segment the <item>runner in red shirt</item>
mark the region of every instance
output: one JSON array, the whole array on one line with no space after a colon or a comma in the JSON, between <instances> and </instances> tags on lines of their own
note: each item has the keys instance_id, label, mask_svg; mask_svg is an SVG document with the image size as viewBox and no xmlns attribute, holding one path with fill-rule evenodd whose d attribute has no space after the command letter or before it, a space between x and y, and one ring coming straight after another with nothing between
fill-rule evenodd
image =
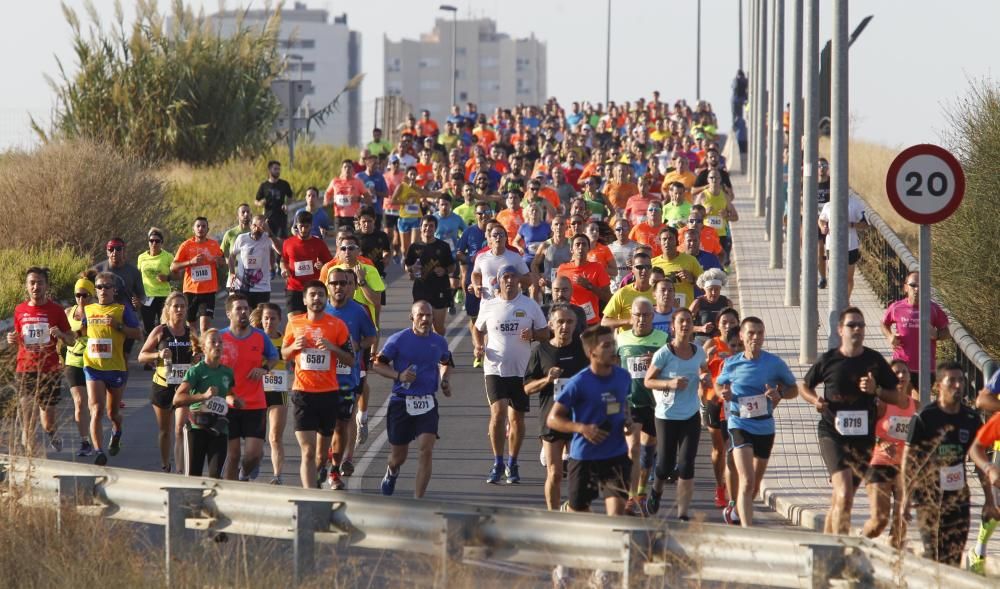
<instances>
[{"instance_id":1,"label":"runner in red shirt","mask_svg":"<svg viewBox=\"0 0 1000 589\"><path fill-rule=\"evenodd\" d=\"M318 280L322 266L334 258L323 239L311 237L312 214L304 210L297 212L294 228L296 234L284 242L282 246L281 269L282 276L286 278L287 310L289 317L306 311L303 296L304 285L311 281Z\"/></svg>"},{"instance_id":2,"label":"runner in red shirt","mask_svg":"<svg viewBox=\"0 0 1000 589\"><path fill-rule=\"evenodd\" d=\"M325 193L324 206L328 206L332 203L335 222L337 228L343 225L349 225L353 227L354 222L362 203L369 207L372 202L372 195L359 178L355 178L354 164L352 160L347 159L342 162L340 175L332 180Z\"/></svg>"},{"instance_id":3,"label":"runner in red shirt","mask_svg":"<svg viewBox=\"0 0 1000 589\"><path fill-rule=\"evenodd\" d=\"M62 451L62 439L57 433L55 407L61 397L62 369L55 341L60 340L67 346L72 346L76 340L62 307L48 299L49 278L47 269L33 267L26 270L25 284L28 300L17 305L14 311L14 331L7 334L7 344L17 346L15 383L17 388L19 418L23 426L25 449L28 456L36 455L35 439L36 407L50 447L57 452Z\"/></svg>"},{"instance_id":4,"label":"runner in red shirt","mask_svg":"<svg viewBox=\"0 0 1000 589\"><path fill-rule=\"evenodd\" d=\"M588 325L594 325L600 322L600 311L611 298L609 275L601 264L587 261L587 257L590 247L590 240L586 235L578 234L573 237L571 242L572 256L571 261L561 265L557 271L557 276L566 276L574 284L570 303L580 307L584 310Z\"/></svg>"}]
</instances>

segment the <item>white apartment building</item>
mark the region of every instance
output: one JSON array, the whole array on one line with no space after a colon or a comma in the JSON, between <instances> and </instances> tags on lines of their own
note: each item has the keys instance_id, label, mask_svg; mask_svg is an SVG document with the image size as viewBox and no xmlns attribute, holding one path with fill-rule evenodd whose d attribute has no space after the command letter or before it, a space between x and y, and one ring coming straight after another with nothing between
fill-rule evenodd
<instances>
[{"instance_id":1,"label":"white apartment building","mask_svg":"<svg viewBox=\"0 0 1000 589\"><path fill-rule=\"evenodd\" d=\"M320 9L308 9L304 3L295 2L293 6L282 10L279 38L279 48L288 58L286 74L290 79L304 79L312 82L313 91L302 103L300 113L319 110L329 104L351 78L361 72L361 34L348 28L346 13L331 20L328 11ZM324 126L311 125L310 132L316 142L337 145L360 145L361 87L340 97L339 111L327 117ZM224 11L210 17L219 23L222 34L231 34L235 29L238 14L243 15L243 11ZM271 14L265 10L245 11L244 26L260 26Z\"/></svg>"},{"instance_id":2,"label":"white apartment building","mask_svg":"<svg viewBox=\"0 0 1000 589\"><path fill-rule=\"evenodd\" d=\"M546 99L547 61L545 43L535 38L515 39L497 31L495 21L489 19L459 20L456 24L456 102L464 108L467 102L475 102L479 110L490 115L496 106L511 106L518 103L541 104ZM434 30L417 40L384 41L385 70L384 91L385 96L399 95L416 110L427 109L440 123L447 117L452 100L450 74L452 51L452 20L447 18L436 19Z\"/></svg>"}]
</instances>

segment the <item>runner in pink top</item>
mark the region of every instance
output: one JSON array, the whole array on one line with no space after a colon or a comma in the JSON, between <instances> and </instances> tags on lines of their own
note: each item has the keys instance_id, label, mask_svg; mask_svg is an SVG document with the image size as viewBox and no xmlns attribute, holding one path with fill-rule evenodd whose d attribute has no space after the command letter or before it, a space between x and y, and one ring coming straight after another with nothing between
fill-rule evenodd
<instances>
[{"instance_id":1,"label":"runner in pink top","mask_svg":"<svg viewBox=\"0 0 1000 589\"><path fill-rule=\"evenodd\" d=\"M911 272L904 281L905 298L890 304L881 322L881 330L893 349L892 359L905 361L914 387L918 386L919 352L919 273ZM931 311L930 324L934 331L931 344L931 367L936 366L936 341L949 339L948 317L936 303L931 302ZM936 376L932 373L929 381L934 382ZM891 328L895 324L895 333Z\"/></svg>"},{"instance_id":2,"label":"runner in pink top","mask_svg":"<svg viewBox=\"0 0 1000 589\"><path fill-rule=\"evenodd\" d=\"M324 206L332 204L337 227L346 224L352 225L363 203L370 206L372 197L370 190L354 175L354 162L350 160L343 160L341 168L341 174L332 180L325 193Z\"/></svg>"},{"instance_id":3,"label":"runner in pink top","mask_svg":"<svg viewBox=\"0 0 1000 589\"><path fill-rule=\"evenodd\" d=\"M865 475L870 504L871 513L862 530L862 535L869 538L878 537L889 524L891 515L890 539L894 547L901 547L905 532L902 505L904 501L903 490L903 478L899 473L911 419L918 409L919 391L910 383L910 373L904 360L896 359L889 365L899 380L898 390L905 405L888 404L878 400L878 418L875 425L876 442L868 470Z\"/></svg>"}]
</instances>

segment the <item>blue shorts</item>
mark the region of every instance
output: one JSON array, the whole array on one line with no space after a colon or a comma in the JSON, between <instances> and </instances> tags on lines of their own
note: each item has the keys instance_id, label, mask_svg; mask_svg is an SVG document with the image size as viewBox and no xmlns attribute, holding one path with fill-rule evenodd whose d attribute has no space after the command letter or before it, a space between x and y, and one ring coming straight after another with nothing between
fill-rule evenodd
<instances>
[{"instance_id":1,"label":"blue shorts","mask_svg":"<svg viewBox=\"0 0 1000 589\"><path fill-rule=\"evenodd\" d=\"M86 381L100 381L105 383L108 388L123 388L127 382L128 376L128 371L106 370L101 370L84 366L83 370Z\"/></svg>"},{"instance_id":2,"label":"blue shorts","mask_svg":"<svg viewBox=\"0 0 1000 589\"><path fill-rule=\"evenodd\" d=\"M481 300L473 293L466 290L465 295L464 304L465 310L468 316L473 318L477 317L479 313Z\"/></svg>"},{"instance_id":3,"label":"blue shorts","mask_svg":"<svg viewBox=\"0 0 1000 589\"><path fill-rule=\"evenodd\" d=\"M403 232L408 232L412 230L419 229L421 221L421 218L417 217L418 218L399 218L397 221L397 227L398 231Z\"/></svg>"},{"instance_id":4,"label":"blue shorts","mask_svg":"<svg viewBox=\"0 0 1000 589\"><path fill-rule=\"evenodd\" d=\"M429 412L416 416L411 416L407 412L405 399L393 395L388 406L386 425L388 440L391 445L407 445L413 441L420 435L428 433L437 436L439 419L437 401L435 397L435 405Z\"/></svg>"}]
</instances>

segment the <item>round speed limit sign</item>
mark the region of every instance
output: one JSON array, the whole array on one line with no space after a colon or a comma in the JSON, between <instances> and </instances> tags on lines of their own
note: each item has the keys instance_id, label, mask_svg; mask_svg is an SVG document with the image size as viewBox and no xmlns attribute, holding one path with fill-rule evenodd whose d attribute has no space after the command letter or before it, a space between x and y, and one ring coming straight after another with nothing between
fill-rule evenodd
<instances>
[{"instance_id":1,"label":"round speed limit sign","mask_svg":"<svg viewBox=\"0 0 1000 589\"><path fill-rule=\"evenodd\" d=\"M894 209L905 219L917 224L934 224L947 218L957 209L964 195L965 183L964 173L958 161L951 153L936 145L920 144L908 148L898 155L889 167L886 178L886 193Z\"/></svg>"}]
</instances>

